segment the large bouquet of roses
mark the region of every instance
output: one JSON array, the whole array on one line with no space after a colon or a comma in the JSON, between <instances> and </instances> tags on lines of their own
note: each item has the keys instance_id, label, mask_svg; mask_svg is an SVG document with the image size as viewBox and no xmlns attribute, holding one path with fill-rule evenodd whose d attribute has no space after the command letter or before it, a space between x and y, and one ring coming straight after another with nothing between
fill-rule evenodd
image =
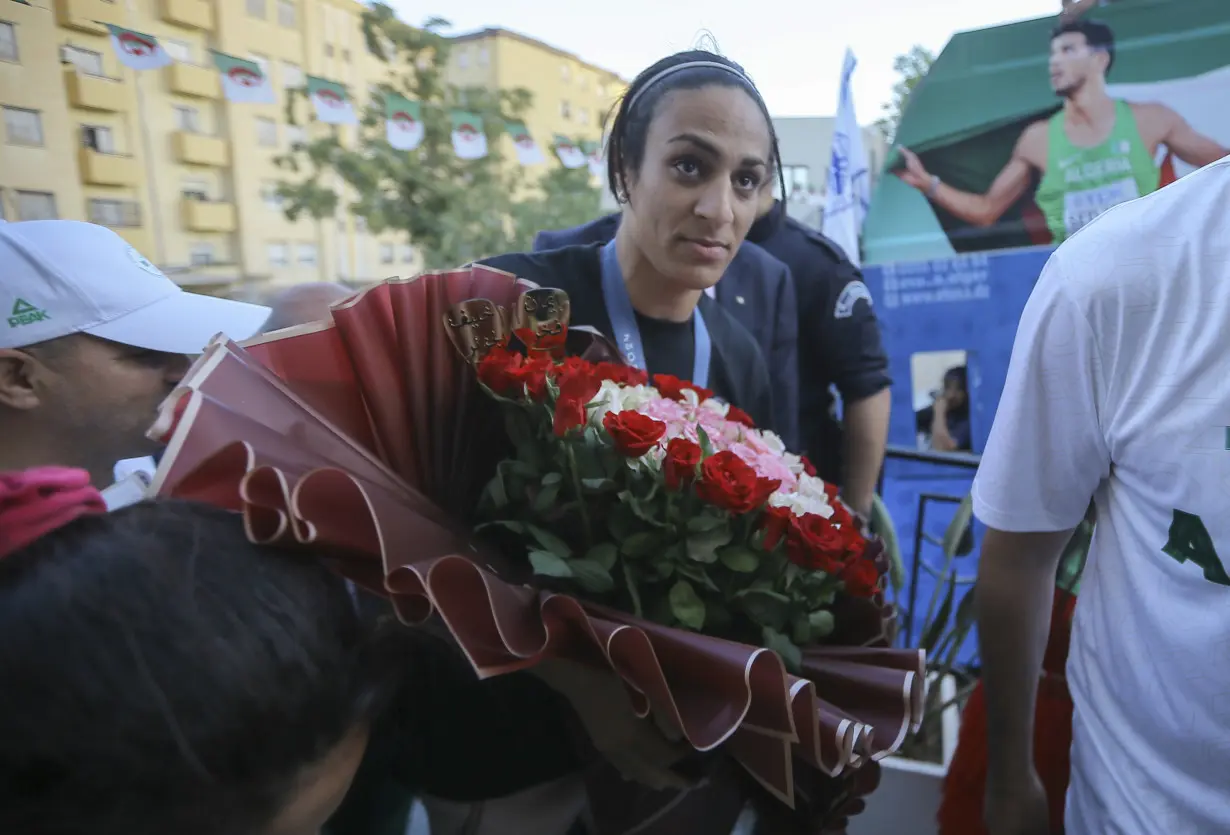
<instances>
[{"instance_id":1,"label":"large bouquet of roses","mask_svg":"<svg viewBox=\"0 0 1230 835\"><path fill-rule=\"evenodd\" d=\"M787 806L807 805L822 816L875 783L847 779L896 749L920 719L923 682L921 653L889 648L893 615L881 592L885 562L878 541L866 538L832 491L770 433L754 430L745 414L687 383L660 376L653 387L598 334L567 326L567 297L488 268L474 268L381 283L333 307L332 321L279 331L240 346L221 337L208 347L164 404L151 435L167 444L153 488L161 494L205 501L242 512L250 538L322 555L356 583L388 598L402 621L445 629L482 677L522 670L554 657L604 667L624 680L638 715L653 713L702 753L721 748L767 793ZM677 804L669 796L615 800L619 831Z\"/></svg>"},{"instance_id":2,"label":"large bouquet of roses","mask_svg":"<svg viewBox=\"0 0 1230 835\"><path fill-rule=\"evenodd\" d=\"M477 371L486 391L501 403L513 449L485 490L479 512L487 527L496 526L520 538L541 584L610 605L661 624L765 646L778 652L793 672L801 671L800 647L823 643L835 630L832 605L840 594L869 599L878 591L882 576L866 539L832 486L819 479L806 459L788 452L774 433L756 429L747 414L714 398L712 392L670 376L655 375L652 387L645 372L623 365L569 357L558 362L545 352L528 357L498 346L479 360Z\"/></svg>"}]
</instances>

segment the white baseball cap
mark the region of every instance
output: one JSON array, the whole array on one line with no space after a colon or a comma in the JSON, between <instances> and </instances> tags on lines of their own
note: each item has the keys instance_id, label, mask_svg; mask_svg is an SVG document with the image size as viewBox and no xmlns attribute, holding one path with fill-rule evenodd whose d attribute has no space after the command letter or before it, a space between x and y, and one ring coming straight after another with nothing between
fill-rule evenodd
<instances>
[{"instance_id":1,"label":"white baseball cap","mask_svg":"<svg viewBox=\"0 0 1230 835\"><path fill-rule=\"evenodd\" d=\"M148 350L180 354L199 354L219 332L239 341L259 333L270 312L266 307L186 292L117 234L105 227L80 221L46 220L0 223L0 348L22 347L78 333Z\"/></svg>"}]
</instances>

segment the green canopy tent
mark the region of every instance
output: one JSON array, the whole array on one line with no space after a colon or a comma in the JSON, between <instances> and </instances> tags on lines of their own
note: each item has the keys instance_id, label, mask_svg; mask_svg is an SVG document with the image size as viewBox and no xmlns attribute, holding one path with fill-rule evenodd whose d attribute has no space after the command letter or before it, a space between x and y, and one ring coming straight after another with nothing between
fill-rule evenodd
<instances>
[{"instance_id":1,"label":"green canopy tent","mask_svg":"<svg viewBox=\"0 0 1230 835\"><path fill-rule=\"evenodd\" d=\"M897 143L917 152L927 169L958 189L983 194L1009 159L1020 132L1031 122L1051 115L1061 107L1050 87L1047 65L1051 33L1058 22L1057 16L955 34L912 95L897 134ZM1116 41L1116 58L1107 82L1112 85L1151 83L1196 76L1230 66L1230 3L1225 0L1122 0L1086 15L1112 27ZM924 196L892 176L883 176L875 189L863 233L865 263L885 263L946 257L959 253L1032 245L1021 214L1032 201L1032 190L994 226L975 229L931 205ZM886 172L901 165L896 150L886 159Z\"/></svg>"}]
</instances>

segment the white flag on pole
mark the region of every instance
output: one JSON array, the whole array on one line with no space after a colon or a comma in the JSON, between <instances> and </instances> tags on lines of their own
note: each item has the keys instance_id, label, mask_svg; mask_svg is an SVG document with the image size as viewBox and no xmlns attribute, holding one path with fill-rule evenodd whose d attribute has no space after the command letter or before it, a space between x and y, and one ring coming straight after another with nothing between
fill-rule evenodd
<instances>
[{"instance_id":1,"label":"white flag on pole","mask_svg":"<svg viewBox=\"0 0 1230 835\"><path fill-rule=\"evenodd\" d=\"M860 263L859 239L870 201L870 170L861 130L857 121L850 80L858 63L853 52L847 49L844 60L831 156L831 160L824 211L822 232L837 243L856 266Z\"/></svg>"}]
</instances>

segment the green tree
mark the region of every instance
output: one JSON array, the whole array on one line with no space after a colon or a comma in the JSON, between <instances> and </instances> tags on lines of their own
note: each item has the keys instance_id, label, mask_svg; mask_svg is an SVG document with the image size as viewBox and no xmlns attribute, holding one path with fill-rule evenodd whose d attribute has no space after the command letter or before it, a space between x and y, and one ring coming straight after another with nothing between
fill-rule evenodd
<instances>
[{"instance_id":1,"label":"green tree","mask_svg":"<svg viewBox=\"0 0 1230 835\"><path fill-rule=\"evenodd\" d=\"M506 122L521 120L531 104L531 94L523 89L458 88L446 82L449 39L440 33L449 24L435 17L418 28L400 21L388 5L374 2L364 14L363 25L367 48L388 65L387 77L365 106L366 91L351 91L362 118L354 142L344 142L337 126L314 125L308 140L295 146L276 161L288 177L278 186L289 219L333 217L340 208L365 219L372 232L401 231L424 253L427 268L448 268L495 253L528 248L534 233L550 224L573 225L592 219L598 213L598 192L580 172L551 171L536 186L520 166L507 164L500 150ZM385 113L381 93L394 92L421 103L425 138L414 152L397 151L385 137ZM460 160L452 150L450 110L463 109L480 116L488 141L489 155L479 160ZM287 96L287 120L293 124L310 110L304 89Z\"/></svg>"},{"instance_id":2,"label":"green tree","mask_svg":"<svg viewBox=\"0 0 1230 835\"><path fill-rule=\"evenodd\" d=\"M882 106L883 114L876 124L888 143L894 141L901 120L913 91L928 73L936 58L932 52L923 46L915 45L906 53L895 58L892 67L899 77L893 87L891 100Z\"/></svg>"}]
</instances>

